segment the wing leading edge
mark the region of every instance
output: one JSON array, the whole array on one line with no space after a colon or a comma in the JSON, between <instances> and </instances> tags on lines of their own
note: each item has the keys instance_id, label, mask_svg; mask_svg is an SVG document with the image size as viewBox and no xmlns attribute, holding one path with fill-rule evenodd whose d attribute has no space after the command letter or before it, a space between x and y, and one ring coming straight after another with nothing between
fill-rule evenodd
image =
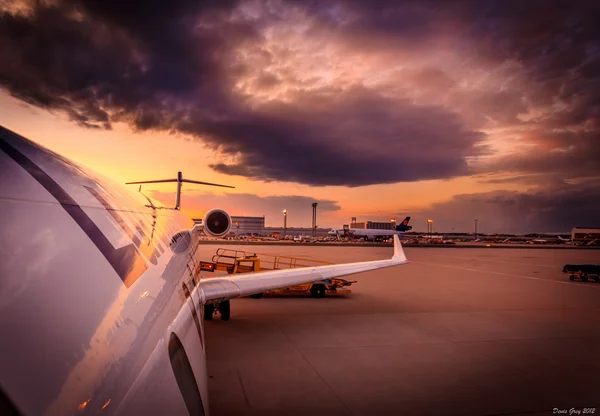
<instances>
[{"instance_id":1,"label":"wing leading edge","mask_svg":"<svg viewBox=\"0 0 600 416\"><path fill-rule=\"evenodd\" d=\"M250 273L244 276L221 278L211 278L200 282L200 288L203 298L203 303L210 301L221 301L250 295L276 289L357 273L405 264L408 262L397 235L394 235L394 254L391 259L323 266Z\"/></svg>"}]
</instances>

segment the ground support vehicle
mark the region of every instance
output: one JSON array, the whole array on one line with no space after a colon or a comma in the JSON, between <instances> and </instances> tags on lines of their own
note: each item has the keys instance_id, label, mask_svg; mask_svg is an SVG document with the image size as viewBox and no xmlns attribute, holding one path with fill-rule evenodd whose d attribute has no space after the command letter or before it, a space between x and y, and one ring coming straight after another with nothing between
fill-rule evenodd
<instances>
[{"instance_id":1,"label":"ground support vehicle","mask_svg":"<svg viewBox=\"0 0 600 416\"><path fill-rule=\"evenodd\" d=\"M249 273L262 271L327 265L332 263L301 258L253 253L223 248L218 248L210 262L200 260L196 275L198 279L201 271L213 272L218 271L224 271L230 274ZM343 279L334 278L321 281L303 284L252 295L251 298L260 298L266 295L280 295L309 294L315 298L323 298L326 294L333 295L341 295L351 293L349 286L357 281L350 281ZM222 320L228 320L230 316L230 309L229 300L217 303L209 303L205 305L204 314L204 320L212 320L213 315L220 313Z\"/></svg>"},{"instance_id":2,"label":"ground support vehicle","mask_svg":"<svg viewBox=\"0 0 600 416\"><path fill-rule=\"evenodd\" d=\"M589 279L593 279L596 282L600 282L600 265L593 265L591 264L577 265L568 264L563 267L563 273L569 274L569 279L573 281L578 278L580 280L586 283Z\"/></svg>"}]
</instances>

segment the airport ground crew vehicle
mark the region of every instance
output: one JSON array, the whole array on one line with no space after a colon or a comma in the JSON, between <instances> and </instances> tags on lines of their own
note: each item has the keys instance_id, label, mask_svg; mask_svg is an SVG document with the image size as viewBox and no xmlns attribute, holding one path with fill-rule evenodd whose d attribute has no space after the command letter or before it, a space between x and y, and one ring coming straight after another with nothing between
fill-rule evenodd
<instances>
[{"instance_id":1,"label":"airport ground crew vehicle","mask_svg":"<svg viewBox=\"0 0 600 416\"><path fill-rule=\"evenodd\" d=\"M210 262L200 261L197 272L204 271L212 272L217 271L224 271L231 274L245 273L303 267L318 266L333 264L328 262L292 257L251 253L235 250L219 248ZM351 292L347 287L356 282L336 278L288 287L249 296L257 299L267 295L309 294L315 298L321 298L328 294L336 295L347 294ZM228 320L230 316L229 300L218 304L205 304L204 316L205 320L212 320L212 316L218 312L223 320Z\"/></svg>"},{"instance_id":2,"label":"airport ground crew vehicle","mask_svg":"<svg viewBox=\"0 0 600 416\"><path fill-rule=\"evenodd\" d=\"M345 289L344 287L349 286L357 281L348 281L344 279L334 279L327 279L322 281L293 286L281 289L273 290L265 293L261 293L249 296L256 299L260 299L264 295L286 295L308 293L315 298L320 298L325 297L326 293L331 294L336 294L338 295L350 293L350 289Z\"/></svg>"},{"instance_id":3,"label":"airport ground crew vehicle","mask_svg":"<svg viewBox=\"0 0 600 416\"><path fill-rule=\"evenodd\" d=\"M569 278L572 282L578 277L582 282L586 282L590 279L592 279L596 282L600 282L600 265L593 265L589 264L585 265L574 265L568 264L563 267L563 273L569 274Z\"/></svg>"}]
</instances>

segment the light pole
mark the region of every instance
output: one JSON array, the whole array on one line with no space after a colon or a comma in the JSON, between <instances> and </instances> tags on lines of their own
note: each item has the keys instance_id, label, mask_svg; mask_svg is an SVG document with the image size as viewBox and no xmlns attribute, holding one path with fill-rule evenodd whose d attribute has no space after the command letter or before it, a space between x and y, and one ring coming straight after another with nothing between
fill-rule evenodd
<instances>
[{"instance_id":1,"label":"light pole","mask_svg":"<svg viewBox=\"0 0 600 416\"><path fill-rule=\"evenodd\" d=\"M433 226L432 225L433 221L432 219L428 219L427 222L427 232L430 236L432 234L432 230Z\"/></svg>"},{"instance_id":2,"label":"light pole","mask_svg":"<svg viewBox=\"0 0 600 416\"><path fill-rule=\"evenodd\" d=\"M315 201L312 205L313 209L313 220L312 225L313 229L312 232L312 236L314 237L316 236L316 232L317 226L316 224L317 220L316 211L318 203L316 202Z\"/></svg>"},{"instance_id":3,"label":"light pole","mask_svg":"<svg viewBox=\"0 0 600 416\"><path fill-rule=\"evenodd\" d=\"M235 222L236 226L236 238L238 238L239 234L239 221L237 221Z\"/></svg>"},{"instance_id":4,"label":"light pole","mask_svg":"<svg viewBox=\"0 0 600 416\"><path fill-rule=\"evenodd\" d=\"M477 239L477 225L478 219L474 219L475 227L475 239Z\"/></svg>"},{"instance_id":5,"label":"light pole","mask_svg":"<svg viewBox=\"0 0 600 416\"><path fill-rule=\"evenodd\" d=\"M396 220L395 218L391 218L391 220L392 230L395 230L396 228Z\"/></svg>"},{"instance_id":6,"label":"light pole","mask_svg":"<svg viewBox=\"0 0 600 416\"><path fill-rule=\"evenodd\" d=\"M287 223L287 210L285 209L283 210L284 218L284 231L283 236L285 240L286 235Z\"/></svg>"}]
</instances>

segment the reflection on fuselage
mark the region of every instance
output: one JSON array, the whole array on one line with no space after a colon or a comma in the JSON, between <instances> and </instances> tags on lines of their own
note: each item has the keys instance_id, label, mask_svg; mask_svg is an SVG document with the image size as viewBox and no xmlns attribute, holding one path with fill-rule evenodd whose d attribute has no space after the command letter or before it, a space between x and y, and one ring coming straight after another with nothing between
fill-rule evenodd
<instances>
[{"instance_id":1,"label":"reflection on fuselage","mask_svg":"<svg viewBox=\"0 0 600 416\"><path fill-rule=\"evenodd\" d=\"M113 414L118 408L130 409L122 399L140 382L152 353L158 350L161 365L169 364L167 350L156 349L165 339L167 329L175 322L186 300L181 280L193 278L189 272L195 270L193 255L188 251L176 256L169 247L172 235L183 229L191 229L193 222L177 211L164 209L141 194L87 172L68 161L0 127L0 229L3 244L10 243L11 250L0 250L0 327L3 333L3 355L6 359L0 361L0 385L23 414ZM202 341L196 333L196 341L182 335L181 340L188 349ZM173 379L155 380L154 384L167 391L163 384L169 382L176 386ZM196 247L197 235L193 235L192 249Z\"/></svg>"}]
</instances>

